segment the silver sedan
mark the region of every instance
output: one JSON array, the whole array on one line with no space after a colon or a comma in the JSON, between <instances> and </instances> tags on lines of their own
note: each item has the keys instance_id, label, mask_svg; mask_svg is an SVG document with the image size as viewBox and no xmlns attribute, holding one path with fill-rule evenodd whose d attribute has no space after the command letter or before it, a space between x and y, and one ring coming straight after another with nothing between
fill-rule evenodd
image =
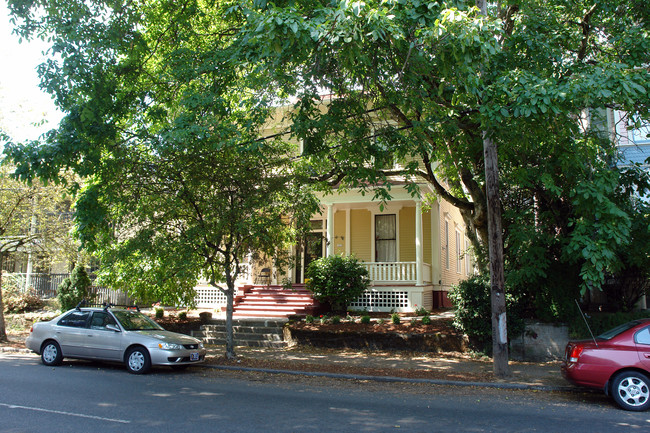
<instances>
[{"instance_id":1,"label":"silver sedan","mask_svg":"<svg viewBox=\"0 0 650 433\"><path fill-rule=\"evenodd\" d=\"M163 365L179 369L204 361L206 352L202 342L194 337L167 331L147 316L136 310L112 308L75 308L47 322L39 322L34 324L25 343L27 348L41 355L42 363L49 366L59 365L63 358L91 359L120 362L124 363L130 373L139 374L145 373L154 365Z\"/></svg>"}]
</instances>

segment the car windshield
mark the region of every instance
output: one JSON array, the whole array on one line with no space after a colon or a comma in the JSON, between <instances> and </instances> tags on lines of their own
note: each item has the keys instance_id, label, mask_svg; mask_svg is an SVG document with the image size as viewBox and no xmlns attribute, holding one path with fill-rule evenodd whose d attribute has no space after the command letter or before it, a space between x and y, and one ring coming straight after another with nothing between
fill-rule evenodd
<instances>
[{"instance_id":1,"label":"car windshield","mask_svg":"<svg viewBox=\"0 0 650 433\"><path fill-rule=\"evenodd\" d=\"M632 321L618 326L614 328L599 335L597 338L605 340L609 340L622 333L636 326L642 322L637 320L636 321Z\"/></svg>"},{"instance_id":2,"label":"car windshield","mask_svg":"<svg viewBox=\"0 0 650 433\"><path fill-rule=\"evenodd\" d=\"M131 331L138 330L165 330L161 326L148 317L137 311L120 310L116 311L112 311L113 314L125 330Z\"/></svg>"}]
</instances>

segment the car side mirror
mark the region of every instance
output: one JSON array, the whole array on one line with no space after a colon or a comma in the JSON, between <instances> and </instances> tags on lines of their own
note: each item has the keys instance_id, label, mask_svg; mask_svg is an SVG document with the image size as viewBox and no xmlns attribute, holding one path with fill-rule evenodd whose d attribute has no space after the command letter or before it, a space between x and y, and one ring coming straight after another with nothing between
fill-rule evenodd
<instances>
[{"instance_id":1,"label":"car side mirror","mask_svg":"<svg viewBox=\"0 0 650 433\"><path fill-rule=\"evenodd\" d=\"M121 332L121 331L117 325L111 324L107 324L105 327L106 329L111 330L115 332Z\"/></svg>"}]
</instances>

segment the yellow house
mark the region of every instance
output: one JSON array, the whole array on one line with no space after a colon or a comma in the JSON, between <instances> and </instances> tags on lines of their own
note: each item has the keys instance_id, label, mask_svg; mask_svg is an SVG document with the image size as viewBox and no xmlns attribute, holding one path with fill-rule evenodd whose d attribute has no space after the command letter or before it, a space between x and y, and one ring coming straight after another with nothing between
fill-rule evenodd
<instances>
[{"instance_id":1,"label":"yellow house","mask_svg":"<svg viewBox=\"0 0 650 433\"><path fill-rule=\"evenodd\" d=\"M304 270L311 261L321 257L335 254L354 255L367 267L372 283L371 288L349 307L357 310L406 312L421 307L430 309L450 306L446 293L451 286L466 278L472 271L473 265L462 219L458 210L446 202L438 200L430 204L413 198L404 186L396 185L391 190L392 200L382 206L356 190L321 197L321 214L314 215L311 221L311 234L291 251L296 258L296 265L288 271L277 273L276 278L288 278L297 283L304 283ZM421 184L421 193L432 192L428 185Z\"/></svg>"},{"instance_id":2,"label":"yellow house","mask_svg":"<svg viewBox=\"0 0 650 433\"><path fill-rule=\"evenodd\" d=\"M451 306L446 295L451 286L468 277L473 271L474 263L469 252L470 241L465 237L465 226L459 211L450 204L440 199L424 202L422 198L415 198L407 191L404 181L394 177L390 193L393 199L382 205L371 198L372 194L364 194L359 190L344 190L320 197L321 211L312 217L310 234L291 249L290 254L296 259L291 269L275 269L268 263L251 263L247 274L239 283L237 299L241 301L245 293L256 285L279 290L283 281L290 280L295 287L304 284L305 269L312 260L335 254L354 255L368 268L372 287L349 307L356 310L409 312L421 307L428 310ZM286 108L279 108L264 135L270 136L283 130L283 121ZM210 288L199 286L197 290L199 307L208 298L213 302L222 296L208 293ZM434 197L433 190L429 184L419 184L421 197ZM268 291L265 295L258 295L255 299L274 298ZM284 298L281 303L291 303Z\"/></svg>"}]
</instances>

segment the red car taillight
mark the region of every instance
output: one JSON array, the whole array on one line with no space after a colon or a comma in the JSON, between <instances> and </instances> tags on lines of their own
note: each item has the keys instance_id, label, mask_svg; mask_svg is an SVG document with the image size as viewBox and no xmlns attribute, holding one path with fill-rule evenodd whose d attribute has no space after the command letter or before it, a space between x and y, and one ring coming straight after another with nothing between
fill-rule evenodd
<instances>
[{"instance_id":1,"label":"red car taillight","mask_svg":"<svg viewBox=\"0 0 650 433\"><path fill-rule=\"evenodd\" d=\"M574 363L578 362L578 360L584 349L584 345L574 345L571 349L569 354L568 355L568 361Z\"/></svg>"}]
</instances>

